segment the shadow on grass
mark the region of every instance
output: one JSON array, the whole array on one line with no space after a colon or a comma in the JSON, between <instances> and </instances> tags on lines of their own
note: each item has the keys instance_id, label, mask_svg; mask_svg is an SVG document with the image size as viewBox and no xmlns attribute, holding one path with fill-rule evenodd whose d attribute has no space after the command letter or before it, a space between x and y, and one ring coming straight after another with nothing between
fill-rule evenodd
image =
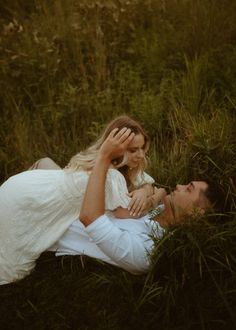
<instances>
[{"instance_id":1,"label":"shadow on grass","mask_svg":"<svg viewBox=\"0 0 236 330\"><path fill-rule=\"evenodd\" d=\"M74 256L55 257L53 253L49 252L42 254L38 261L35 269L30 276L18 282L0 287L0 330L29 329L120 329L124 330L137 329L152 330L156 329L167 330L223 330L234 329L235 323L236 290L235 251L235 226L234 222L228 226L224 225L219 233L219 226L212 226L202 223L188 224L174 229L166 235L165 239L156 244L156 263L147 275L135 276L115 267L88 257ZM170 234L172 239L168 239Z\"/></svg>"}]
</instances>

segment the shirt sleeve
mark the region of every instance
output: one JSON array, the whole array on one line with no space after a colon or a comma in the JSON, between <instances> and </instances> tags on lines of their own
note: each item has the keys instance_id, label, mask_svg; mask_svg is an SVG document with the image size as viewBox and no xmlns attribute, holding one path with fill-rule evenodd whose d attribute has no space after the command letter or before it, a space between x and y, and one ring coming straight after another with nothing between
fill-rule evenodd
<instances>
[{"instance_id":1,"label":"shirt sleeve","mask_svg":"<svg viewBox=\"0 0 236 330\"><path fill-rule=\"evenodd\" d=\"M147 271L150 265L150 261L148 255L153 246L153 242L150 237L146 233L138 234L121 229L114 225L105 214L97 219L91 224L85 228L86 232L93 240L96 245L120 267L130 272L135 274L139 274Z\"/></svg>"},{"instance_id":2,"label":"shirt sleeve","mask_svg":"<svg viewBox=\"0 0 236 330\"><path fill-rule=\"evenodd\" d=\"M127 208L129 204L130 198L129 196L128 198L128 191L126 182L124 177L118 170L114 169L109 169L107 173L105 188L105 209L110 211L114 210L118 207Z\"/></svg>"},{"instance_id":3,"label":"shirt sleeve","mask_svg":"<svg viewBox=\"0 0 236 330\"><path fill-rule=\"evenodd\" d=\"M155 182L155 181L150 175L145 172L141 172L143 173L139 173L136 178L134 183L136 188L137 188L143 185L144 184L151 184Z\"/></svg>"}]
</instances>

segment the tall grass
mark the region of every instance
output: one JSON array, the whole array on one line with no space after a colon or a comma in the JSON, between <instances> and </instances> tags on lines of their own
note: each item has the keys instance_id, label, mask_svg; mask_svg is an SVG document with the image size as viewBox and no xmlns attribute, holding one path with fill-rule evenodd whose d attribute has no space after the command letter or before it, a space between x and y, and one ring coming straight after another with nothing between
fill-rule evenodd
<instances>
[{"instance_id":1,"label":"tall grass","mask_svg":"<svg viewBox=\"0 0 236 330\"><path fill-rule=\"evenodd\" d=\"M0 288L1 329L33 328L38 329L157 329L233 329L235 325L235 267L236 145L235 128L236 90L235 1L205 0L190 1L162 0L123 0L95 1L75 0L31 1L13 0L9 2L0 1L0 104L1 108L0 153L0 177L2 181L17 172L24 170L37 159L46 155L51 157L63 167L73 155L96 139L106 123L118 114L126 113L140 121L149 134L151 139L149 171L157 181L171 187L178 183L194 179L212 180L219 184L226 197L227 213L212 216L171 229L161 241L157 241L153 256L153 266L148 275L136 277L115 268L89 259L77 257L56 258L49 254L42 256L34 273L21 282Z\"/></svg>"}]
</instances>

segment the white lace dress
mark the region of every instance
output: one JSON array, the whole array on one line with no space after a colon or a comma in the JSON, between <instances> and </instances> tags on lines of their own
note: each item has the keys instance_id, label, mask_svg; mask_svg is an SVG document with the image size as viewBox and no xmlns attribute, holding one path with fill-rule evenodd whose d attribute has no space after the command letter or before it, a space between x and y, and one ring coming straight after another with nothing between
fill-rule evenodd
<instances>
[{"instance_id":1,"label":"white lace dress","mask_svg":"<svg viewBox=\"0 0 236 330\"><path fill-rule=\"evenodd\" d=\"M57 241L79 215L81 206L89 175L89 173L84 171L70 173L63 170L34 170L30 171L26 171L11 177L0 187L0 285L23 278L29 273L35 265L35 261L42 252L46 250ZM127 209L129 200L126 182L122 174L117 170L109 168L107 176L105 191L105 206L106 210L113 210L120 206ZM147 181L151 178L147 176Z\"/></svg>"}]
</instances>

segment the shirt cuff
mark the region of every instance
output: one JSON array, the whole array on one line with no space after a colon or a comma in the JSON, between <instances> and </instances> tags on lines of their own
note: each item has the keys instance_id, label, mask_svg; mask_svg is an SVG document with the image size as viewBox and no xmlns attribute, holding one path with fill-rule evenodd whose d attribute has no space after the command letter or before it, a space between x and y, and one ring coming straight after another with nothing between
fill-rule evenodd
<instances>
[{"instance_id":1,"label":"shirt cuff","mask_svg":"<svg viewBox=\"0 0 236 330\"><path fill-rule=\"evenodd\" d=\"M105 237L107 233L108 233L114 228L114 224L109 220L108 216L104 214L98 218L93 222L85 228L85 230L89 236L93 238L97 243Z\"/></svg>"}]
</instances>

